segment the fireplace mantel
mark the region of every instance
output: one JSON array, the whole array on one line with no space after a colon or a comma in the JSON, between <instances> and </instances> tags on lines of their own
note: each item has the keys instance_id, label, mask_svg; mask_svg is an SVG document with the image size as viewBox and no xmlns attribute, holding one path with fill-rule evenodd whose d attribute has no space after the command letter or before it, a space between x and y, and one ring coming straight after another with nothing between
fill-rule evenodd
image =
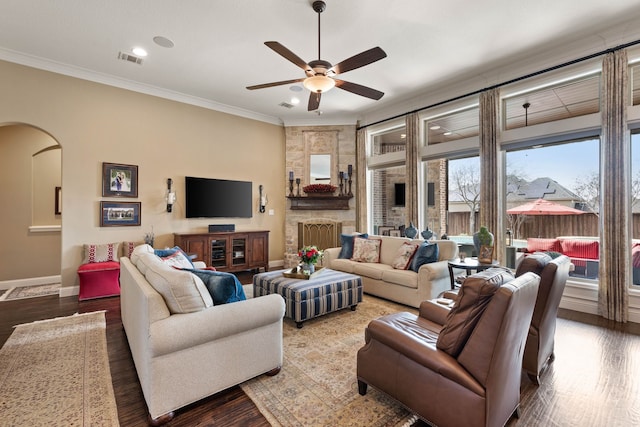
<instances>
[{"instance_id":1,"label":"fireplace mantel","mask_svg":"<svg viewBox=\"0 0 640 427\"><path fill-rule=\"evenodd\" d=\"M291 210L349 210L349 201L354 195L340 195L336 196L316 195L308 195L304 196L286 196L291 202Z\"/></svg>"}]
</instances>

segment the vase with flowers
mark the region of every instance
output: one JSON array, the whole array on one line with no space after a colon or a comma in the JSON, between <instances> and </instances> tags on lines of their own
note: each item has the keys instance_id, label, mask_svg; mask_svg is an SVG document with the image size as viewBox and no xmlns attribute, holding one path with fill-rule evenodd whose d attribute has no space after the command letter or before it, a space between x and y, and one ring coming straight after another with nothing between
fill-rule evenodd
<instances>
[{"instance_id":1,"label":"vase with flowers","mask_svg":"<svg viewBox=\"0 0 640 427\"><path fill-rule=\"evenodd\" d=\"M302 267L303 274L309 275L315 272L315 265L322 256L322 252L315 246L306 246L299 250L298 255L301 259Z\"/></svg>"}]
</instances>

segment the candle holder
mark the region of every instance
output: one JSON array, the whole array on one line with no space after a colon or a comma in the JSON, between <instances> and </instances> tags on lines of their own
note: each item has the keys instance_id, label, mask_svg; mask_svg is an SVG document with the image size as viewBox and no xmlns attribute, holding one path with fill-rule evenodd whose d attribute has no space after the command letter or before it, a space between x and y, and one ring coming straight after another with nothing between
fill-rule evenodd
<instances>
[{"instance_id":1,"label":"candle holder","mask_svg":"<svg viewBox=\"0 0 640 427\"><path fill-rule=\"evenodd\" d=\"M300 197L301 196L300 191L300 184L301 180L300 178L296 178L297 192L297 197Z\"/></svg>"},{"instance_id":2,"label":"candle holder","mask_svg":"<svg viewBox=\"0 0 640 427\"><path fill-rule=\"evenodd\" d=\"M292 197L294 196L293 189L293 182L294 182L293 178L290 178L289 181L289 189L290 191L289 196Z\"/></svg>"},{"instance_id":3,"label":"candle holder","mask_svg":"<svg viewBox=\"0 0 640 427\"><path fill-rule=\"evenodd\" d=\"M344 174L345 173L341 172L339 174L339 196L343 196L344 193L343 192L344 183L343 182L344 178Z\"/></svg>"},{"instance_id":4,"label":"candle holder","mask_svg":"<svg viewBox=\"0 0 640 427\"><path fill-rule=\"evenodd\" d=\"M351 165L349 165L348 174L348 196L353 196L352 189L352 169Z\"/></svg>"}]
</instances>

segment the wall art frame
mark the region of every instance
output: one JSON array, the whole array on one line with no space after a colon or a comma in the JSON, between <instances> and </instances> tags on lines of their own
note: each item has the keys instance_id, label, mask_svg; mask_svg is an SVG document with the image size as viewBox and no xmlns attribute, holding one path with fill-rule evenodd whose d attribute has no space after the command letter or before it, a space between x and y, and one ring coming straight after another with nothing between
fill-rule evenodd
<instances>
[{"instance_id":1,"label":"wall art frame","mask_svg":"<svg viewBox=\"0 0 640 427\"><path fill-rule=\"evenodd\" d=\"M129 197L134 198L138 197L138 166L103 162L102 173L102 197Z\"/></svg>"},{"instance_id":2,"label":"wall art frame","mask_svg":"<svg viewBox=\"0 0 640 427\"><path fill-rule=\"evenodd\" d=\"M141 226L141 202L122 202L100 201L100 227L123 226Z\"/></svg>"}]
</instances>

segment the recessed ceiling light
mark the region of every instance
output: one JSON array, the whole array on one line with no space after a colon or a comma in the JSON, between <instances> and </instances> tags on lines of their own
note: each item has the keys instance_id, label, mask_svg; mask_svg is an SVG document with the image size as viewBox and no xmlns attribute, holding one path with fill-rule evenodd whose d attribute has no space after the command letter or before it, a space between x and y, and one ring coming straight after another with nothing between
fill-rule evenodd
<instances>
[{"instance_id":1,"label":"recessed ceiling light","mask_svg":"<svg viewBox=\"0 0 640 427\"><path fill-rule=\"evenodd\" d=\"M147 51L143 48L139 47L135 47L132 49L132 53L140 57L145 57L148 55Z\"/></svg>"},{"instance_id":2,"label":"recessed ceiling light","mask_svg":"<svg viewBox=\"0 0 640 427\"><path fill-rule=\"evenodd\" d=\"M174 42L167 38L162 36L155 36L153 39L154 42L161 47L170 48L174 47Z\"/></svg>"},{"instance_id":3,"label":"recessed ceiling light","mask_svg":"<svg viewBox=\"0 0 640 427\"><path fill-rule=\"evenodd\" d=\"M406 138L406 134L402 134L400 135L401 139L405 139Z\"/></svg>"},{"instance_id":4,"label":"recessed ceiling light","mask_svg":"<svg viewBox=\"0 0 640 427\"><path fill-rule=\"evenodd\" d=\"M443 135L448 136L452 134L452 133L451 131L447 131L446 133L445 131Z\"/></svg>"},{"instance_id":5,"label":"recessed ceiling light","mask_svg":"<svg viewBox=\"0 0 640 427\"><path fill-rule=\"evenodd\" d=\"M440 126L438 125L432 125L431 127L430 125L430 130L436 130L440 129Z\"/></svg>"},{"instance_id":6,"label":"recessed ceiling light","mask_svg":"<svg viewBox=\"0 0 640 427\"><path fill-rule=\"evenodd\" d=\"M296 105L300 103L300 100L296 97L292 97L291 100L291 104L292 104Z\"/></svg>"},{"instance_id":7,"label":"recessed ceiling light","mask_svg":"<svg viewBox=\"0 0 640 427\"><path fill-rule=\"evenodd\" d=\"M294 92L299 92L303 90L304 89L300 86L296 85L290 87L290 90Z\"/></svg>"}]
</instances>

